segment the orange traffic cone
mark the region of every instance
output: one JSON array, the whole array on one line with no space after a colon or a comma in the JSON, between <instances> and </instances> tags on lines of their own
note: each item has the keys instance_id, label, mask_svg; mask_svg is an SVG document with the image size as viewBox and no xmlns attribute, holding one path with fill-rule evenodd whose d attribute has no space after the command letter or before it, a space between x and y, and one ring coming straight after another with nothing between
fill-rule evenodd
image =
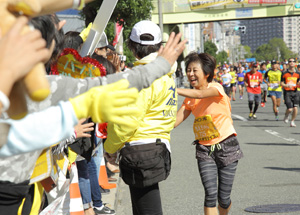
<instances>
[{"instance_id":1,"label":"orange traffic cone","mask_svg":"<svg viewBox=\"0 0 300 215\"><path fill-rule=\"evenodd\" d=\"M72 180L69 188L70 198L70 215L84 215L84 212L83 205L78 182L78 172L76 167L76 163L74 162L72 165L71 170L71 174L73 175L73 179L71 175Z\"/></svg>"},{"instance_id":2,"label":"orange traffic cone","mask_svg":"<svg viewBox=\"0 0 300 215\"><path fill-rule=\"evenodd\" d=\"M116 184L110 183L108 181L106 168L105 163L104 157L102 157L100 168L99 175L99 179L98 181L100 186L105 189L109 189L116 188Z\"/></svg>"}]
</instances>

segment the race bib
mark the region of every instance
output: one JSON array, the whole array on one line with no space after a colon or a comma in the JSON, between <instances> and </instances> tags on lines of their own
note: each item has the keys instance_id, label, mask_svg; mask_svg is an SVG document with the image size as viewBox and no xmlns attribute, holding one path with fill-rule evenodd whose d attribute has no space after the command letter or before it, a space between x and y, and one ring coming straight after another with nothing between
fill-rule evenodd
<instances>
[{"instance_id":1,"label":"race bib","mask_svg":"<svg viewBox=\"0 0 300 215\"><path fill-rule=\"evenodd\" d=\"M198 117L194 120L193 131L194 129L195 138L196 140L203 141L208 141L216 138L220 136L219 132L213 122L212 119L211 115L206 115L204 116Z\"/></svg>"},{"instance_id":2,"label":"race bib","mask_svg":"<svg viewBox=\"0 0 300 215\"><path fill-rule=\"evenodd\" d=\"M250 87L253 88L257 87L258 85L258 80L254 79L250 80Z\"/></svg>"},{"instance_id":3,"label":"race bib","mask_svg":"<svg viewBox=\"0 0 300 215\"><path fill-rule=\"evenodd\" d=\"M295 77L287 77L286 83L287 81L286 85L287 83L287 85L295 87L297 83L297 78Z\"/></svg>"},{"instance_id":4,"label":"race bib","mask_svg":"<svg viewBox=\"0 0 300 215\"><path fill-rule=\"evenodd\" d=\"M278 88L279 84L277 83L270 83L270 88L274 89Z\"/></svg>"},{"instance_id":5,"label":"race bib","mask_svg":"<svg viewBox=\"0 0 300 215\"><path fill-rule=\"evenodd\" d=\"M244 80L244 77L238 77L238 81L241 82L245 81Z\"/></svg>"}]
</instances>

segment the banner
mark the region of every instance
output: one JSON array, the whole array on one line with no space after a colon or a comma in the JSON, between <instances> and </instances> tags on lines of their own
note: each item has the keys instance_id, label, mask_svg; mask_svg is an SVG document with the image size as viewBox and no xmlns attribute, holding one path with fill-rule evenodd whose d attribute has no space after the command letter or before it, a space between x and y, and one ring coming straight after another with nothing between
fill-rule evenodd
<instances>
[{"instance_id":1,"label":"banner","mask_svg":"<svg viewBox=\"0 0 300 215\"><path fill-rule=\"evenodd\" d=\"M117 23L115 23L115 37L113 41L113 44L112 44L115 48L116 46L119 41L121 34L122 36L123 29L123 25L121 25Z\"/></svg>"},{"instance_id":2,"label":"banner","mask_svg":"<svg viewBox=\"0 0 300 215\"><path fill-rule=\"evenodd\" d=\"M256 5L263 4L286 4L287 2L287 0L190 0L190 6L192 10L197 9L209 8L216 7L225 6L236 7L240 7L242 4L246 6L249 4L248 6L253 6L253 4L258 4Z\"/></svg>"}]
</instances>

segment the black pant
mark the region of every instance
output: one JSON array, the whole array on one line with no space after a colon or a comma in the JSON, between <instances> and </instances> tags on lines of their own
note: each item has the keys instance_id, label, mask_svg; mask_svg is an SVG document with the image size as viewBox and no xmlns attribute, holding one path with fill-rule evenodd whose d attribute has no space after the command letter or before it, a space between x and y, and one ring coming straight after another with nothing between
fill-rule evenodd
<instances>
[{"instance_id":1,"label":"black pant","mask_svg":"<svg viewBox=\"0 0 300 215\"><path fill-rule=\"evenodd\" d=\"M23 206L22 214L26 215L30 213L31 208L33 200L34 189L34 185L28 185L29 181L25 181L17 184L6 181L1 181L0 184L0 214L17 214L19 208L22 203L23 199L26 198L26 199Z\"/></svg>"},{"instance_id":2,"label":"black pant","mask_svg":"<svg viewBox=\"0 0 300 215\"><path fill-rule=\"evenodd\" d=\"M158 183L151 186L146 187L142 188L138 188L131 186L129 186L130 190L131 198L132 205L133 215L162 215L162 208L160 194Z\"/></svg>"}]
</instances>

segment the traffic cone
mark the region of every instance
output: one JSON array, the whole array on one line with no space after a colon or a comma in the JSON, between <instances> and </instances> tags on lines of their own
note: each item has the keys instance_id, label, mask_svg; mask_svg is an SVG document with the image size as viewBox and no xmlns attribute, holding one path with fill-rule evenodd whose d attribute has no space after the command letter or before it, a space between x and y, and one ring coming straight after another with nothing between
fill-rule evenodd
<instances>
[{"instance_id":1,"label":"traffic cone","mask_svg":"<svg viewBox=\"0 0 300 215\"><path fill-rule=\"evenodd\" d=\"M102 157L100 168L98 180L100 186L105 189L109 189L116 188L116 184L112 183L109 183L108 180L106 168L105 163L104 157Z\"/></svg>"},{"instance_id":2,"label":"traffic cone","mask_svg":"<svg viewBox=\"0 0 300 215\"><path fill-rule=\"evenodd\" d=\"M72 165L71 170L71 183L69 188L70 198L70 215L84 215L84 212L83 205L78 182L78 173L75 161ZM73 178L72 176L73 174Z\"/></svg>"}]
</instances>

